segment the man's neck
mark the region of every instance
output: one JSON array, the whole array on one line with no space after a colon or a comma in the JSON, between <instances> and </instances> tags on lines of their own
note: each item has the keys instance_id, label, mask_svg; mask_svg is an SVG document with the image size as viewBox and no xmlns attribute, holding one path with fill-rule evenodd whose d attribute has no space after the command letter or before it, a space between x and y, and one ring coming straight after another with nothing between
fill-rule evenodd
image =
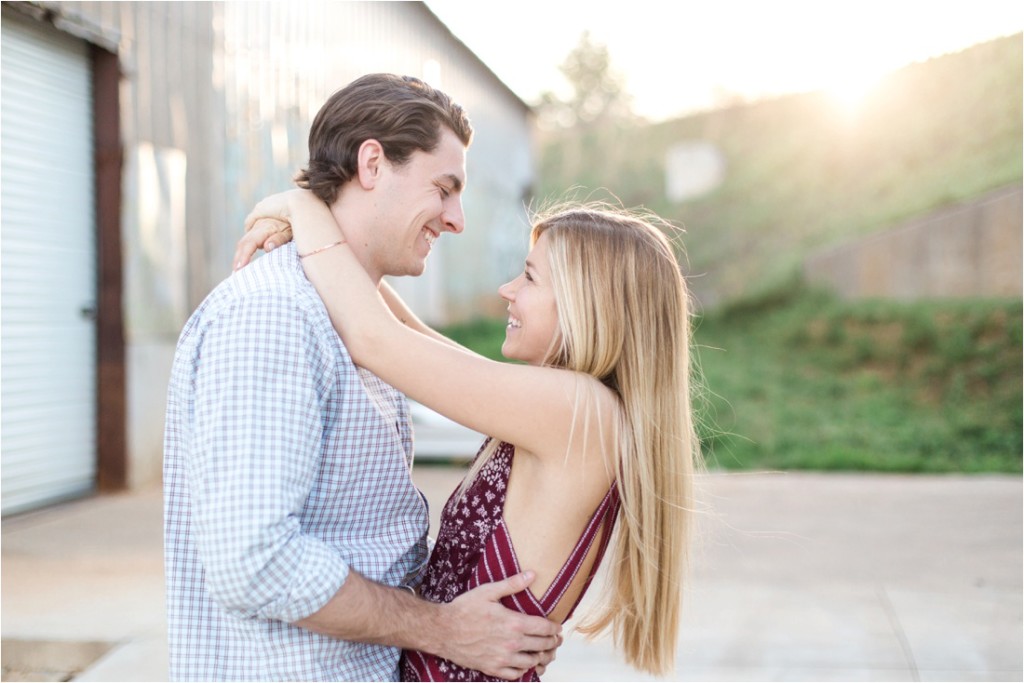
<instances>
[{"instance_id":1,"label":"man's neck","mask_svg":"<svg viewBox=\"0 0 1024 683\"><path fill-rule=\"evenodd\" d=\"M348 245L359 262L375 284L379 286L383 274L376 265L374 257L375 253L375 243L373 237L371 224L362 208L358 197L345 192L343 187L339 192L338 197L330 207L331 212Z\"/></svg>"}]
</instances>

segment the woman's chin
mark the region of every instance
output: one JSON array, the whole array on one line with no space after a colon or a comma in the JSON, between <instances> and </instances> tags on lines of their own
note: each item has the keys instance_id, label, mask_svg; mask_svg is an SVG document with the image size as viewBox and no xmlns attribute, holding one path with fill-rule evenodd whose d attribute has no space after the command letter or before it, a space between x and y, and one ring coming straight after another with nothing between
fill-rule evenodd
<instances>
[{"instance_id":1,"label":"woman's chin","mask_svg":"<svg viewBox=\"0 0 1024 683\"><path fill-rule=\"evenodd\" d=\"M506 339L503 343L501 349L501 355L506 359L512 361L516 360L520 360L516 355L512 346L506 336Z\"/></svg>"}]
</instances>

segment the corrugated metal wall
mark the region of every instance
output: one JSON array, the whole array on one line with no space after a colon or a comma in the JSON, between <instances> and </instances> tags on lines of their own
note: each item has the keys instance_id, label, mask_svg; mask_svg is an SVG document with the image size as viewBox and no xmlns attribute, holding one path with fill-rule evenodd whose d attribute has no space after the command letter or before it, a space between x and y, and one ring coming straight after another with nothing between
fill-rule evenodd
<instances>
[{"instance_id":1,"label":"corrugated metal wall","mask_svg":"<svg viewBox=\"0 0 1024 683\"><path fill-rule=\"evenodd\" d=\"M124 165L122 222L128 423L129 478L133 486L159 479L166 379L177 337L188 314L230 270L230 259L246 213L261 196L286 188L307 157L306 138L311 119L329 94L365 72L388 71L419 76L445 90L469 110L477 135L468 156L469 190L464 200L468 230L456 239L448 235L436 245L425 277L396 284L420 315L435 323L465 317L487 304L502 310L494 290L518 269L526 252L527 233L522 200L533 179L530 111L419 2L337 2L314 0L306 2L36 2L22 5L46 10L38 19L117 54L122 68L121 106Z\"/></svg>"},{"instance_id":2,"label":"corrugated metal wall","mask_svg":"<svg viewBox=\"0 0 1024 683\"><path fill-rule=\"evenodd\" d=\"M210 227L223 220L224 120L222 98L212 80L216 44L214 27L218 4L202 2L57 2L40 4L60 14L55 24L117 53L123 74L121 93L121 122L125 151L124 201L122 234L125 251L125 279L126 337L129 342L151 342L177 336L184 317L216 282L207 264L215 232Z\"/></svg>"},{"instance_id":3,"label":"corrugated metal wall","mask_svg":"<svg viewBox=\"0 0 1024 683\"><path fill-rule=\"evenodd\" d=\"M306 138L310 121L329 94L365 72L389 71L420 76L445 90L468 109L477 132L468 160L471 188L465 199L468 231L456 240L446 237L432 255L443 303L420 301L428 318L465 317L516 269L526 249L523 198L532 183L531 125L526 107L419 2L334 2L319 0L300 3L54 2L39 4L59 12L65 28L117 50L126 76L122 90L128 183L139 182L139 174L157 175L168 187L161 200L185 202L183 207L160 205L156 213L180 215L180 226L164 220L159 235L183 253L172 258L184 272L169 272L165 250L156 261L138 241L140 208L130 192L126 197L125 234L130 274L128 334L132 340L166 336L181 325L183 318L229 270L230 255L244 215L262 195L285 188L306 159ZM179 178L139 164L158 164L167 156L183 157L186 169ZM139 159L136 148L141 142L150 146Z\"/></svg>"},{"instance_id":4,"label":"corrugated metal wall","mask_svg":"<svg viewBox=\"0 0 1024 683\"><path fill-rule=\"evenodd\" d=\"M228 2L224 7L224 72L226 99L228 173L227 186L238 191L229 194L228 218L238 222L261 196L288 186L292 175L307 159L306 140L309 124L328 95L362 74L385 71L419 76L447 92L468 109L477 134L467 160L470 189L464 199L468 230L456 239L446 235L434 249L426 274L413 282L395 283L420 315L437 323L472 315L481 303L499 302L494 290L518 269L526 251L526 226L522 200L533 179L530 118L527 109L420 3L392 2L308 2L297 5ZM234 244L234 233L226 233L222 251L229 256Z\"/></svg>"}]
</instances>

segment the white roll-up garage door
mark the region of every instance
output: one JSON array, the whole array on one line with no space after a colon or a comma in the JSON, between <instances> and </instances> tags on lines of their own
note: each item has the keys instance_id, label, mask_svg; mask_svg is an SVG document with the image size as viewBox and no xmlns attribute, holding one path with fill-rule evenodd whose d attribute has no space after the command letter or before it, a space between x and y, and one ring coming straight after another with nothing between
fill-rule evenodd
<instances>
[{"instance_id":1,"label":"white roll-up garage door","mask_svg":"<svg viewBox=\"0 0 1024 683\"><path fill-rule=\"evenodd\" d=\"M88 491L94 486L96 466L95 314L96 276L91 81L89 47L83 42L5 10L2 23L2 192L0 200L0 311L2 315L0 441L2 448L2 513L21 511Z\"/></svg>"}]
</instances>

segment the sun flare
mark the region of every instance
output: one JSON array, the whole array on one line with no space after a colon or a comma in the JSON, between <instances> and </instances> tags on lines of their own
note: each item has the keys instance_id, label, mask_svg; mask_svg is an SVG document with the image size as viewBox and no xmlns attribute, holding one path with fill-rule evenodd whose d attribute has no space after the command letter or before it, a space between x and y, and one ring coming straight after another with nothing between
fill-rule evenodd
<instances>
[{"instance_id":1,"label":"sun flare","mask_svg":"<svg viewBox=\"0 0 1024 683\"><path fill-rule=\"evenodd\" d=\"M879 84L886 72L885 67L879 66L872 67L866 64L856 64L849 67L832 69L824 81L823 90L836 104L841 110L850 115L855 114L863 107L864 103Z\"/></svg>"}]
</instances>

